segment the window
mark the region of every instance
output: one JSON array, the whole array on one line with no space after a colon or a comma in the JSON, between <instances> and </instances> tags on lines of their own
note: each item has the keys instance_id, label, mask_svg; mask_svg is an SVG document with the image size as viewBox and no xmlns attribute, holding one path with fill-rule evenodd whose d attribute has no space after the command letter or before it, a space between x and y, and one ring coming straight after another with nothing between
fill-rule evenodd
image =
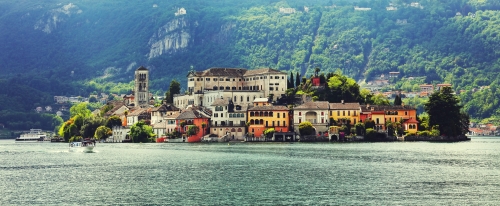
<instances>
[{"instance_id":1,"label":"window","mask_svg":"<svg viewBox=\"0 0 500 206\"><path fill-rule=\"evenodd\" d=\"M340 111L337 111L337 116L340 116Z\"/></svg>"},{"instance_id":2,"label":"window","mask_svg":"<svg viewBox=\"0 0 500 206\"><path fill-rule=\"evenodd\" d=\"M284 76L282 76L282 79L284 79Z\"/></svg>"},{"instance_id":3,"label":"window","mask_svg":"<svg viewBox=\"0 0 500 206\"><path fill-rule=\"evenodd\" d=\"M223 113L221 113L221 117L223 117Z\"/></svg>"},{"instance_id":4,"label":"window","mask_svg":"<svg viewBox=\"0 0 500 206\"><path fill-rule=\"evenodd\" d=\"M301 123L301 118L297 119L300 121L297 123Z\"/></svg>"},{"instance_id":5,"label":"window","mask_svg":"<svg viewBox=\"0 0 500 206\"><path fill-rule=\"evenodd\" d=\"M213 81L217 81L217 78L213 78Z\"/></svg>"},{"instance_id":6,"label":"window","mask_svg":"<svg viewBox=\"0 0 500 206\"><path fill-rule=\"evenodd\" d=\"M273 79L273 76L270 76L270 79Z\"/></svg>"},{"instance_id":7,"label":"window","mask_svg":"<svg viewBox=\"0 0 500 206\"><path fill-rule=\"evenodd\" d=\"M321 121L321 123L324 123L324 118L322 116Z\"/></svg>"},{"instance_id":8,"label":"window","mask_svg":"<svg viewBox=\"0 0 500 206\"><path fill-rule=\"evenodd\" d=\"M343 116L345 116L345 111L343 111Z\"/></svg>"},{"instance_id":9,"label":"window","mask_svg":"<svg viewBox=\"0 0 500 206\"><path fill-rule=\"evenodd\" d=\"M321 112L321 116L324 116L324 112Z\"/></svg>"},{"instance_id":10,"label":"window","mask_svg":"<svg viewBox=\"0 0 500 206\"><path fill-rule=\"evenodd\" d=\"M218 114L216 113L214 113L214 117L218 117Z\"/></svg>"},{"instance_id":11,"label":"window","mask_svg":"<svg viewBox=\"0 0 500 206\"><path fill-rule=\"evenodd\" d=\"M279 76L275 76L275 79L279 79Z\"/></svg>"},{"instance_id":12,"label":"window","mask_svg":"<svg viewBox=\"0 0 500 206\"><path fill-rule=\"evenodd\" d=\"M301 112L299 112L299 116L301 116Z\"/></svg>"},{"instance_id":13,"label":"window","mask_svg":"<svg viewBox=\"0 0 500 206\"><path fill-rule=\"evenodd\" d=\"M406 112L405 110L405 116L409 115L408 114L407 110Z\"/></svg>"},{"instance_id":14,"label":"window","mask_svg":"<svg viewBox=\"0 0 500 206\"><path fill-rule=\"evenodd\" d=\"M350 116L350 111L348 111L348 116Z\"/></svg>"},{"instance_id":15,"label":"window","mask_svg":"<svg viewBox=\"0 0 500 206\"><path fill-rule=\"evenodd\" d=\"M277 118L280 118L280 113L277 113Z\"/></svg>"},{"instance_id":16,"label":"window","mask_svg":"<svg viewBox=\"0 0 500 206\"><path fill-rule=\"evenodd\" d=\"M285 114L287 113L283 113L283 118L286 118Z\"/></svg>"},{"instance_id":17,"label":"window","mask_svg":"<svg viewBox=\"0 0 500 206\"><path fill-rule=\"evenodd\" d=\"M286 127L286 121L283 121L283 126Z\"/></svg>"},{"instance_id":18,"label":"window","mask_svg":"<svg viewBox=\"0 0 500 206\"><path fill-rule=\"evenodd\" d=\"M354 116L357 116L357 114L355 110L354 112Z\"/></svg>"}]
</instances>

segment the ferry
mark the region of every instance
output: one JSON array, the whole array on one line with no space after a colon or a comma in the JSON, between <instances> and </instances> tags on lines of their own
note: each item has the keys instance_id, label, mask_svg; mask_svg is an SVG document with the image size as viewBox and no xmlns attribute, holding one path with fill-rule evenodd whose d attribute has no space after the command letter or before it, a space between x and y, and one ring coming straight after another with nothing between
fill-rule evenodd
<instances>
[{"instance_id":1,"label":"ferry","mask_svg":"<svg viewBox=\"0 0 500 206\"><path fill-rule=\"evenodd\" d=\"M45 141L47 137L45 133L40 129L32 129L27 133L22 134L14 140L16 141L14 142L39 142L41 143Z\"/></svg>"},{"instance_id":2,"label":"ferry","mask_svg":"<svg viewBox=\"0 0 500 206\"><path fill-rule=\"evenodd\" d=\"M89 140L88 138L80 142L73 142L69 143L70 150L73 149L83 149L83 152L88 153L92 152L96 144L95 140Z\"/></svg>"}]
</instances>

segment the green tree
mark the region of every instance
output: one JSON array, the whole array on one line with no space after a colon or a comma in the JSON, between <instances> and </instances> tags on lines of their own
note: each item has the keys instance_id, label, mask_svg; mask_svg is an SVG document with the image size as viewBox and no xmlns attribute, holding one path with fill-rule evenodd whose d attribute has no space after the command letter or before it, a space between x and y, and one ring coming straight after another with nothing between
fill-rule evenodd
<instances>
[{"instance_id":1,"label":"green tree","mask_svg":"<svg viewBox=\"0 0 500 206\"><path fill-rule=\"evenodd\" d=\"M109 117L106 122L106 127L110 128L111 129L115 126L120 126L122 125L122 121L119 116L114 115L114 116Z\"/></svg>"},{"instance_id":2,"label":"green tree","mask_svg":"<svg viewBox=\"0 0 500 206\"><path fill-rule=\"evenodd\" d=\"M130 131L130 138L131 136L133 142L137 143L142 142L148 142L151 140L148 138L154 137L155 134L154 134L151 126L144 124L146 123L142 120L138 122L131 126Z\"/></svg>"},{"instance_id":3,"label":"green tree","mask_svg":"<svg viewBox=\"0 0 500 206\"><path fill-rule=\"evenodd\" d=\"M180 94L181 87L180 83L176 80L175 79L170 82L170 85L169 90L166 94L167 102L168 103L173 103L173 98L175 94Z\"/></svg>"},{"instance_id":4,"label":"green tree","mask_svg":"<svg viewBox=\"0 0 500 206\"><path fill-rule=\"evenodd\" d=\"M299 124L299 133L302 135L313 135L315 134L315 130L313 126L310 122L306 121L305 121Z\"/></svg>"},{"instance_id":5,"label":"green tree","mask_svg":"<svg viewBox=\"0 0 500 206\"><path fill-rule=\"evenodd\" d=\"M389 100L382 94L381 93L374 95L372 98L372 100L373 104L378 105L390 105Z\"/></svg>"},{"instance_id":6,"label":"green tree","mask_svg":"<svg viewBox=\"0 0 500 206\"><path fill-rule=\"evenodd\" d=\"M70 117L74 117L74 116L78 115L84 118L86 118L92 115L91 111L87 108L87 103L82 102L74 105L70 108Z\"/></svg>"},{"instance_id":7,"label":"green tree","mask_svg":"<svg viewBox=\"0 0 500 206\"><path fill-rule=\"evenodd\" d=\"M397 95L396 96L394 101L394 105L399 105L397 106L402 105L402 100L399 94Z\"/></svg>"},{"instance_id":8,"label":"green tree","mask_svg":"<svg viewBox=\"0 0 500 206\"><path fill-rule=\"evenodd\" d=\"M96 130L94 136L95 139L98 140L104 140L108 138L108 137L112 135L112 133L111 129L105 126L99 126Z\"/></svg>"},{"instance_id":9,"label":"green tree","mask_svg":"<svg viewBox=\"0 0 500 206\"><path fill-rule=\"evenodd\" d=\"M196 125L190 125L189 124L188 129L186 133L188 136L197 135L195 134L199 133L200 130L198 126Z\"/></svg>"},{"instance_id":10,"label":"green tree","mask_svg":"<svg viewBox=\"0 0 500 206\"><path fill-rule=\"evenodd\" d=\"M445 87L438 91L434 92L430 97L428 102L425 105L425 109L429 116L429 126L439 126L439 130L441 135L450 136L452 137L465 134L467 130L464 125L469 122L469 117L466 115L462 115L460 102L457 97L453 93L451 87Z\"/></svg>"},{"instance_id":11,"label":"green tree","mask_svg":"<svg viewBox=\"0 0 500 206\"><path fill-rule=\"evenodd\" d=\"M97 98L95 96L91 96L89 99L90 104L91 103L93 103L97 102Z\"/></svg>"}]
</instances>

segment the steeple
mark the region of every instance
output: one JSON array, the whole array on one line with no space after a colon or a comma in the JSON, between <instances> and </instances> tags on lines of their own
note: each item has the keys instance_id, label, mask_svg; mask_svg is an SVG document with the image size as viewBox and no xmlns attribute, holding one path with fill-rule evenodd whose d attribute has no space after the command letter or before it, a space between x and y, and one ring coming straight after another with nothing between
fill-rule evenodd
<instances>
[{"instance_id":1,"label":"steeple","mask_svg":"<svg viewBox=\"0 0 500 206\"><path fill-rule=\"evenodd\" d=\"M135 106L143 107L147 107L149 104L149 70L142 66L135 71L135 77L134 96L134 100Z\"/></svg>"}]
</instances>

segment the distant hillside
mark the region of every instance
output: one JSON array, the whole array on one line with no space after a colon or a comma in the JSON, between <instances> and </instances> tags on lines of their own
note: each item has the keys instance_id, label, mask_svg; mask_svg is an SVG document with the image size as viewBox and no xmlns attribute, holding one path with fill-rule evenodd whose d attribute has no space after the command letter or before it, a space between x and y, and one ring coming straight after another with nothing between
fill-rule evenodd
<instances>
[{"instance_id":1,"label":"distant hillside","mask_svg":"<svg viewBox=\"0 0 500 206\"><path fill-rule=\"evenodd\" d=\"M184 82L188 69L202 70L212 67L241 67L248 68L269 67L311 75L315 66L326 72L342 69L343 73L355 78L368 80L391 71L399 71L402 77L425 77L425 83L451 83L455 91L463 90L461 97L466 103L465 108L475 118L483 118L500 115L497 85L499 78L500 64L499 60L500 2L490 0L461 0L439 1L429 0L417 1L397 0L393 1L379 0L366 1L304 0L275 1L271 0L238 1L234 0L120 1L77 0L70 1L49 0L45 1L0 1L0 58L4 78L10 79L20 72L26 77L34 76L47 79L50 83L64 86L39 89L49 94L88 93L94 91L127 90L122 83L116 88L107 82L129 83L132 79L133 70L141 65L148 67L152 75L152 89L162 91L168 89L169 81L175 78ZM473 94L475 88L487 88ZM184 7L186 14L178 13Z\"/></svg>"}]
</instances>

